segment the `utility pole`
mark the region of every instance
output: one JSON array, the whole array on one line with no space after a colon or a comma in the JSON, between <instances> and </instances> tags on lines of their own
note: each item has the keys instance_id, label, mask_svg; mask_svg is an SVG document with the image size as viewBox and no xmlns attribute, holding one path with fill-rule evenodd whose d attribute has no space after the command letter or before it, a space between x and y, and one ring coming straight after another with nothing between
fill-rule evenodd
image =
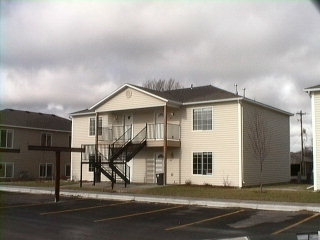
<instances>
[{"instance_id":1,"label":"utility pole","mask_svg":"<svg viewBox=\"0 0 320 240\"><path fill-rule=\"evenodd\" d=\"M303 113L301 109L300 112L296 113L296 114L300 116L300 119L297 120L300 121L301 135L301 156L300 169L300 173L301 175L304 174L303 164L304 160L304 156L303 141L303 115L306 115L306 113Z\"/></svg>"}]
</instances>

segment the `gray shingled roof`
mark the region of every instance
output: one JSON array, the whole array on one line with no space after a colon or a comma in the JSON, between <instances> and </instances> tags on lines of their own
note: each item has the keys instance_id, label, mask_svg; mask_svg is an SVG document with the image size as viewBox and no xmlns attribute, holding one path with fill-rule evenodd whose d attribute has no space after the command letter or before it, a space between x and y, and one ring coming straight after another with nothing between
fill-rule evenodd
<instances>
[{"instance_id":1,"label":"gray shingled roof","mask_svg":"<svg viewBox=\"0 0 320 240\"><path fill-rule=\"evenodd\" d=\"M174 90L162 91L157 91L144 88L137 86L135 86L139 88L156 95L166 99L178 102L185 103L198 102L218 100L226 99L230 99L239 97L239 96L235 94L210 85L206 86L194 87L178 89Z\"/></svg>"},{"instance_id":2,"label":"gray shingled roof","mask_svg":"<svg viewBox=\"0 0 320 240\"><path fill-rule=\"evenodd\" d=\"M9 109L5 109L0 111L0 126L3 125L16 126L21 127L34 128L51 130L66 131L71 131L71 126L72 124L70 120L63 118L57 116L52 114L37 113L33 112L17 110Z\"/></svg>"},{"instance_id":3,"label":"gray shingled roof","mask_svg":"<svg viewBox=\"0 0 320 240\"><path fill-rule=\"evenodd\" d=\"M213 86L211 85L195 87L185 88L166 91L159 91L150 89L143 87L130 84L126 84L106 98L102 100L98 103L89 109L85 109L77 112L71 113L71 115L81 115L94 113L95 109L103 104L110 98L120 90L125 86L130 87L130 86L153 95L169 101L186 105L196 103L200 103L214 101L227 101L241 98L246 101L281 112L287 115L291 116L292 114L288 112L260 103L241 96Z\"/></svg>"}]
</instances>

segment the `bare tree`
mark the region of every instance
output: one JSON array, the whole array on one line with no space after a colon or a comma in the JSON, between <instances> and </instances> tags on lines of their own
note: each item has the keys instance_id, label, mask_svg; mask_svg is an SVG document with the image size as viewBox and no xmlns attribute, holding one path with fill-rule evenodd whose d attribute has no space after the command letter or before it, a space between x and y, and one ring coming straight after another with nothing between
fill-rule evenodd
<instances>
[{"instance_id":1,"label":"bare tree","mask_svg":"<svg viewBox=\"0 0 320 240\"><path fill-rule=\"evenodd\" d=\"M172 90L182 88L181 84L173 79L166 80L162 79L156 80L155 78L154 80L150 80L146 81L143 85L143 87L155 90L160 91Z\"/></svg>"},{"instance_id":2,"label":"bare tree","mask_svg":"<svg viewBox=\"0 0 320 240\"><path fill-rule=\"evenodd\" d=\"M262 114L257 111L255 111L251 120L250 124L250 128L248 132L249 138L253 151L254 154L260 165L260 173L259 178L260 188L260 192L262 192L263 182L262 184L263 164L269 153L270 149L270 133L268 130L267 122L266 122L265 118L263 118Z\"/></svg>"}]
</instances>

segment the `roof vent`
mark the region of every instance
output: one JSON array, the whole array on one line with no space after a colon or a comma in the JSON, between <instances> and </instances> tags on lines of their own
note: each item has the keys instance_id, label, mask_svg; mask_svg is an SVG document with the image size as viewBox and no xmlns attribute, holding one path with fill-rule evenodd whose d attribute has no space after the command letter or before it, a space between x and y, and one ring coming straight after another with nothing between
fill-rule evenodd
<instances>
[{"instance_id":1,"label":"roof vent","mask_svg":"<svg viewBox=\"0 0 320 240\"><path fill-rule=\"evenodd\" d=\"M192 83L190 88L193 89L193 85Z\"/></svg>"}]
</instances>

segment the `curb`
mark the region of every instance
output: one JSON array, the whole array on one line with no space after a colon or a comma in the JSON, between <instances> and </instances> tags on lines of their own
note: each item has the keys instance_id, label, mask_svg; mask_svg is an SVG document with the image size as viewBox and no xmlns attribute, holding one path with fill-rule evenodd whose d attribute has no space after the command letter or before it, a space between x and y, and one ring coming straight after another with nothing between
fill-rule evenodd
<instances>
[{"instance_id":1,"label":"curb","mask_svg":"<svg viewBox=\"0 0 320 240\"><path fill-rule=\"evenodd\" d=\"M259 210L278 211L303 211L320 212L320 204L309 204L289 203L259 202L255 201L219 200L198 199L190 198L163 197L140 195L112 193L77 192L72 191L63 190L59 192L61 196L74 197L93 199L127 201L147 202L154 203L174 204L183 205L192 205L209 207L222 208L242 208ZM30 188L14 186L0 186L0 191L11 192L27 193L36 194L45 194L54 195L55 191L53 190L36 188Z\"/></svg>"}]
</instances>

